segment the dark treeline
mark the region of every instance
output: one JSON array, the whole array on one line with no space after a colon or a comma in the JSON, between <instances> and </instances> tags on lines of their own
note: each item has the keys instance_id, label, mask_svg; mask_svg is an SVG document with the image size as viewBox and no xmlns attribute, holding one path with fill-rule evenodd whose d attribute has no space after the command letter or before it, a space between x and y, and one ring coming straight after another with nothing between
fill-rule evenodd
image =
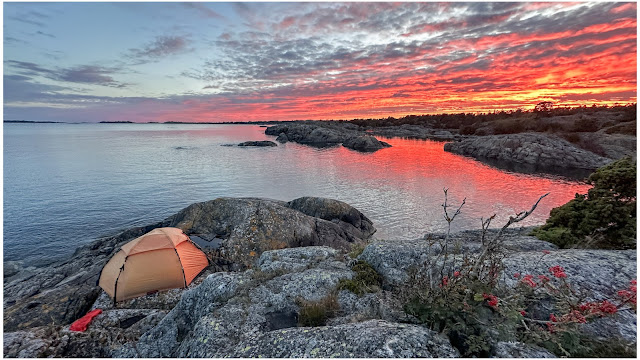
<instances>
[{"instance_id":1,"label":"dark treeline","mask_svg":"<svg viewBox=\"0 0 640 360\"><path fill-rule=\"evenodd\" d=\"M423 115L410 115L399 118L391 117L379 119L354 119L349 122L366 127L377 127L406 125L418 125L432 128L451 129L459 129L462 133L473 134L472 130L480 128L479 124L493 123L502 120L530 120L560 116L581 115L590 115L602 111L619 112L623 114L622 118L617 119L619 123L636 120L636 103L611 107L605 106L555 107L548 103L543 107L540 102L533 110L511 110L486 113L466 113ZM511 133L520 132L527 129L519 129L515 128L511 131L503 132L498 129L498 133Z\"/></svg>"}]
</instances>

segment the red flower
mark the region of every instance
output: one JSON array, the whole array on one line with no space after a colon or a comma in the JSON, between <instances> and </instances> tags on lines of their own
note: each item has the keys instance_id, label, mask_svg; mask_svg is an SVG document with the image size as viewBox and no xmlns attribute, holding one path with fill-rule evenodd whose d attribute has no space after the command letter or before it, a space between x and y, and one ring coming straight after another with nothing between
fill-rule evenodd
<instances>
[{"instance_id":1,"label":"red flower","mask_svg":"<svg viewBox=\"0 0 640 360\"><path fill-rule=\"evenodd\" d=\"M546 323L548 330L548 331L552 333L555 332L555 328L554 324L550 323Z\"/></svg>"},{"instance_id":2,"label":"red flower","mask_svg":"<svg viewBox=\"0 0 640 360\"><path fill-rule=\"evenodd\" d=\"M554 322L558 322L557 318L556 317L552 312L550 315L550 321Z\"/></svg>"},{"instance_id":3,"label":"red flower","mask_svg":"<svg viewBox=\"0 0 640 360\"><path fill-rule=\"evenodd\" d=\"M572 320L579 323L586 323L586 318L579 312L575 310L571 312L570 315L571 320Z\"/></svg>"},{"instance_id":4,"label":"red flower","mask_svg":"<svg viewBox=\"0 0 640 360\"><path fill-rule=\"evenodd\" d=\"M442 286L447 286L448 284L448 277L446 276L444 276L442 280Z\"/></svg>"},{"instance_id":5,"label":"red flower","mask_svg":"<svg viewBox=\"0 0 640 360\"><path fill-rule=\"evenodd\" d=\"M560 266L554 266L550 268L549 267L550 272L557 278L566 278L567 276L564 270L565 269Z\"/></svg>"},{"instance_id":6,"label":"red flower","mask_svg":"<svg viewBox=\"0 0 640 360\"><path fill-rule=\"evenodd\" d=\"M454 271L454 277L456 277L460 276L460 272L458 271Z\"/></svg>"},{"instance_id":7,"label":"red flower","mask_svg":"<svg viewBox=\"0 0 640 360\"><path fill-rule=\"evenodd\" d=\"M550 254L550 251L548 250L543 250L541 251L545 254Z\"/></svg>"},{"instance_id":8,"label":"red flower","mask_svg":"<svg viewBox=\"0 0 640 360\"><path fill-rule=\"evenodd\" d=\"M522 316L526 316L526 312L523 310L521 310L520 313Z\"/></svg>"},{"instance_id":9,"label":"red flower","mask_svg":"<svg viewBox=\"0 0 640 360\"><path fill-rule=\"evenodd\" d=\"M484 293L483 296L484 299L488 300L487 304L495 309L497 309L499 300L498 299L495 295L489 294Z\"/></svg>"},{"instance_id":10,"label":"red flower","mask_svg":"<svg viewBox=\"0 0 640 360\"><path fill-rule=\"evenodd\" d=\"M513 277L514 275L514 279L515 277L516 279L520 278L520 273L514 273Z\"/></svg>"},{"instance_id":11,"label":"red flower","mask_svg":"<svg viewBox=\"0 0 640 360\"><path fill-rule=\"evenodd\" d=\"M617 295L624 298L631 297L633 295L630 291L626 290L621 290L617 292Z\"/></svg>"},{"instance_id":12,"label":"red flower","mask_svg":"<svg viewBox=\"0 0 640 360\"><path fill-rule=\"evenodd\" d=\"M538 275L538 277L541 281L545 281L546 282L550 281L550 280L547 276L543 275Z\"/></svg>"},{"instance_id":13,"label":"red flower","mask_svg":"<svg viewBox=\"0 0 640 360\"><path fill-rule=\"evenodd\" d=\"M599 310L603 313L611 314L615 314L617 311L618 310L616 306L606 300L604 300L599 304L598 309Z\"/></svg>"},{"instance_id":14,"label":"red flower","mask_svg":"<svg viewBox=\"0 0 640 360\"><path fill-rule=\"evenodd\" d=\"M528 274L523 277L521 281L526 284L533 288L534 288L538 285L537 284L533 279L533 275Z\"/></svg>"}]
</instances>

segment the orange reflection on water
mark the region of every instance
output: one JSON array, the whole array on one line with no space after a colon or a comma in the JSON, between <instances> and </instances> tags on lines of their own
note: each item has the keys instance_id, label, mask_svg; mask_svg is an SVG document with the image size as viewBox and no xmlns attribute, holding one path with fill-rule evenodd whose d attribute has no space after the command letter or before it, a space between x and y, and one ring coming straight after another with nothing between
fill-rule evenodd
<instances>
[{"instance_id":1,"label":"orange reflection on water","mask_svg":"<svg viewBox=\"0 0 640 360\"><path fill-rule=\"evenodd\" d=\"M360 209L371 218L381 231L377 235L410 238L419 237L427 231L443 231L445 226L441 204L444 198L443 189L448 188L449 204L456 207L466 198L462 213L454 225L455 230L480 228L480 218L497 214L493 226L502 226L510 216L523 210L529 210L541 195L549 193L541 202L533 214L519 225L543 224L552 209L572 199L576 193L586 193L590 185L557 176L538 174L522 174L497 169L466 157L445 152L442 142L391 138L385 140L393 146L373 153L361 153L342 147L318 150L303 150L301 145L287 144L299 148L295 156L295 165L302 170L312 172L321 167L327 179L350 189L351 195L343 195L345 191L335 191L343 196L341 200L346 201Z\"/></svg>"}]
</instances>

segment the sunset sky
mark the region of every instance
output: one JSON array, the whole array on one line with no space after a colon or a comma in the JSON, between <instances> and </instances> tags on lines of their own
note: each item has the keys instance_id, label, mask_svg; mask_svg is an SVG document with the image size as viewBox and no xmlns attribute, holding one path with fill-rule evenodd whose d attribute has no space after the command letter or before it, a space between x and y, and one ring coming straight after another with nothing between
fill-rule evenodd
<instances>
[{"instance_id":1,"label":"sunset sky","mask_svg":"<svg viewBox=\"0 0 640 360\"><path fill-rule=\"evenodd\" d=\"M99 121L187 121L200 122L272 120L373 118L447 112L471 112L506 109L530 108L543 99L566 105L637 102L637 9L635 3L588 2L569 3L194 3L3 3L4 36L4 120Z\"/></svg>"}]
</instances>

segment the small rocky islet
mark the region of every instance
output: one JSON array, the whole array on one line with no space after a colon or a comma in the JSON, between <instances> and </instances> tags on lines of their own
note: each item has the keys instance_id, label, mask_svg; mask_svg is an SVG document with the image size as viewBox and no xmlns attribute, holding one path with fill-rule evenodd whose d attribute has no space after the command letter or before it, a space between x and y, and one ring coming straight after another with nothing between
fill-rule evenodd
<instances>
[{"instance_id":1,"label":"small rocky islet","mask_svg":"<svg viewBox=\"0 0 640 360\"><path fill-rule=\"evenodd\" d=\"M460 352L445 335L426 328L404 311L401 290L410 282L413 269L433 262L431 243L421 239L412 240L374 239L376 229L366 216L346 203L326 198L304 197L289 202L258 198L221 198L192 205L158 223L127 230L115 236L97 240L77 249L72 258L40 268L22 268L15 263L5 272L4 301L4 357L405 357L461 357ZM211 265L186 289L173 289L122 302L115 305L96 284L101 268L123 244L155 228L168 226L178 227L188 234L205 239L223 239L221 248L205 249ZM609 298L636 277L636 250L559 250L556 246L528 235L530 228L519 228L505 232L506 269L510 272L543 272L548 263L563 266L571 276L567 279L578 291L585 291L593 301ZM630 343L636 342L636 315L632 312L622 312L612 317L597 319L584 328L584 332L603 340ZM356 276L354 264L358 260L367 262L380 275L380 286L363 294L338 289L339 284ZM547 350L513 340L491 343L491 357L555 357ZM319 326L305 326L299 322L304 304L323 302L331 299L336 311ZM455 251L473 253L481 249L479 230L453 233L449 239L463 245ZM84 333L69 331L69 324L96 307L103 310ZM347 253L357 245L364 249L355 259ZM429 238L443 238L444 234L429 234ZM540 261L541 251L547 252L544 263ZM507 285L514 285L515 279L506 279Z\"/></svg>"}]
</instances>

